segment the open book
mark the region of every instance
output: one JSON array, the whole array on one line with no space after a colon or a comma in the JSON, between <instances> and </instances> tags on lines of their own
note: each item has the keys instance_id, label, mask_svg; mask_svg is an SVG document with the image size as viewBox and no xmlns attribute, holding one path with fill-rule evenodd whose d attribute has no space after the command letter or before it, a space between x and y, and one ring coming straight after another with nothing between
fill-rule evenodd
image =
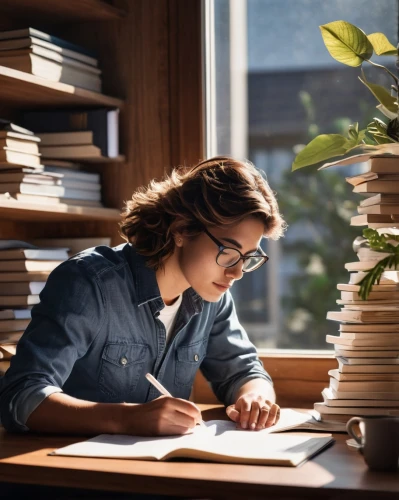
<instances>
[{"instance_id":1,"label":"open book","mask_svg":"<svg viewBox=\"0 0 399 500\"><path fill-rule=\"evenodd\" d=\"M297 466L316 454L334 441L330 434L292 433L280 434L284 426L293 429L295 417L299 426L301 416L303 423L310 416L289 410L282 410L283 417L277 425L261 431L245 431L236 429L236 424L230 421L216 420L206 422L204 426L197 426L192 433L179 436L155 437L142 437L126 435L117 435L103 434L88 440L70 445L51 452L51 455L147 460L156 460L160 461L176 458L185 458L218 462L248 464L290 466Z\"/></svg>"}]
</instances>

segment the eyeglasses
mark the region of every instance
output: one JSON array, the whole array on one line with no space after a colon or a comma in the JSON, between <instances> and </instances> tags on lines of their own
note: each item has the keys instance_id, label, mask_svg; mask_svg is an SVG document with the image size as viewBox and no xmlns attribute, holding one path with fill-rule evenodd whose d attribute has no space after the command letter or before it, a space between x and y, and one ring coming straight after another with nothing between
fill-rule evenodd
<instances>
[{"instance_id":1,"label":"eyeglasses","mask_svg":"<svg viewBox=\"0 0 399 500\"><path fill-rule=\"evenodd\" d=\"M225 246L219 241L204 227L204 231L215 244L219 247L219 251L216 257L216 261L218 265L225 268L229 268L235 266L241 259L243 263L242 271L245 273L253 271L259 268L269 260L269 258L259 247L258 251L262 254L244 255L237 249Z\"/></svg>"}]
</instances>

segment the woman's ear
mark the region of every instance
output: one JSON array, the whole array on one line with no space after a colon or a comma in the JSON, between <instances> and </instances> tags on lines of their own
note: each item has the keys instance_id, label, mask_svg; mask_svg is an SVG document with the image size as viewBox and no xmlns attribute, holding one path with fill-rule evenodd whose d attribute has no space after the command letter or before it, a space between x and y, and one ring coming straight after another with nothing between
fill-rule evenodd
<instances>
[{"instance_id":1,"label":"woman's ear","mask_svg":"<svg viewBox=\"0 0 399 500\"><path fill-rule=\"evenodd\" d=\"M183 245L183 238L181 233L175 233L174 236L175 245L178 247L182 247Z\"/></svg>"}]
</instances>

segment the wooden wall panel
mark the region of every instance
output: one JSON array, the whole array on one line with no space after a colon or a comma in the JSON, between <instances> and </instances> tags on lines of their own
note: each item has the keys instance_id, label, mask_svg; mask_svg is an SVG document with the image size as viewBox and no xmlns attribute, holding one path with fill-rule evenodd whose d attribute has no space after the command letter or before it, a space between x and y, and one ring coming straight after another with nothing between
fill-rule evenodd
<instances>
[{"instance_id":1,"label":"wooden wall panel","mask_svg":"<svg viewBox=\"0 0 399 500\"><path fill-rule=\"evenodd\" d=\"M188 165L193 165L204 159L203 119L203 86L201 32L201 2L197 0L169 0L170 72L171 142L171 162L173 166L181 164Z\"/></svg>"}]
</instances>

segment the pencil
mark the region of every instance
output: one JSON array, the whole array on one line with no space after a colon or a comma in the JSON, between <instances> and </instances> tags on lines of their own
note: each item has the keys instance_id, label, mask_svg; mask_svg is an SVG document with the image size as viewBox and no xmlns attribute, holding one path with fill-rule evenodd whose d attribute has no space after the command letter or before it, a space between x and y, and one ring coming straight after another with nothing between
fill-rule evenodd
<instances>
[{"instance_id":1,"label":"pencil","mask_svg":"<svg viewBox=\"0 0 399 500\"><path fill-rule=\"evenodd\" d=\"M173 397L169 391L154 377L149 373L148 372L145 376L150 383L155 387L158 389L161 394L166 396ZM199 423L201 424L199 425L205 426L205 425L202 419Z\"/></svg>"},{"instance_id":2,"label":"pencil","mask_svg":"<svg viewBox=\"0 0 399 500\"><path fill-rule=\"evenodd\" d=\"M173 397L169 391L154 377L149 373L147 373L146 376L147 380L158 389L161 394L167 396Z\"/></svg>"}]
</instances>

